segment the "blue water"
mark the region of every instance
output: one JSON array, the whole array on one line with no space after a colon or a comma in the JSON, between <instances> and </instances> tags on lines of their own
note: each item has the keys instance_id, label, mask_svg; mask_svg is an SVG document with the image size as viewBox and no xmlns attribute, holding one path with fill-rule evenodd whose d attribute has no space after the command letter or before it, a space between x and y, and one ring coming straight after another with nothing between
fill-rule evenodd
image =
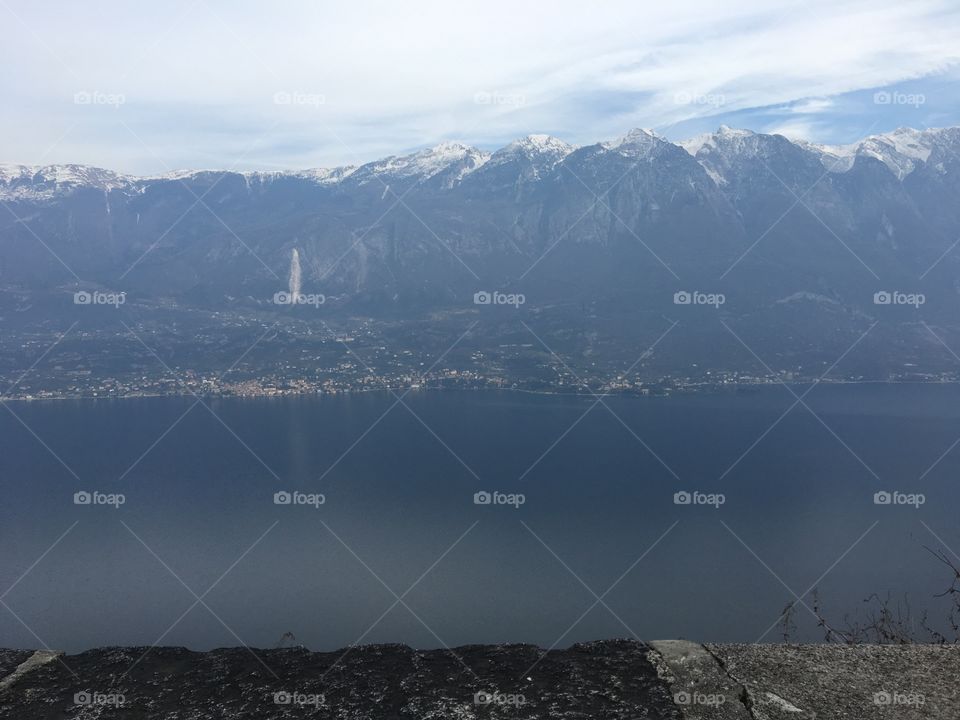
<instances>
[{"instance_id":1,"label":"blue water","mask_svg":"<svg viewBox=\"0 0 960 720\"><path fill-rule=\"evenodd\" d=\"M927 471L960 436L960 387L932 385L821 385L805 398L816 416L800 405L769 430L794 399L785 389L665 398L608 398L604 407L587 398L484 392L411 393L400 406L389 393L311 398L209 400L193 407L194 398L12 403L0 413L0 591L9 610L0 605L0 646L51 646L72 651L100 645L273 646L286 631L313 649L332 649L356 642L401 642L420 647L506 641L566 646L579 640L616 636L754 642L779 640L776 620L787 601L815 585L834 622L860 609L869 593L908 594L915 613L928 607L935 623L944 604L932 596L949 586L949 576L922 546L960 548L960 446ZM874 505L874 493L885 490L924 494L921 507ZM276 505L273 493L293 490L325 496L323 505ZM483 490L525 495L523 505L475 505L474 494ZM73 504L79 490L124 495L121 507ZM674 504L679 490L724 495L721 507ZM794 640L820 640L813 618L800 608ZM733 469L727 469L767 432ZM30 569L63 533L73 528Z\"/></svg>"}]
</instances>

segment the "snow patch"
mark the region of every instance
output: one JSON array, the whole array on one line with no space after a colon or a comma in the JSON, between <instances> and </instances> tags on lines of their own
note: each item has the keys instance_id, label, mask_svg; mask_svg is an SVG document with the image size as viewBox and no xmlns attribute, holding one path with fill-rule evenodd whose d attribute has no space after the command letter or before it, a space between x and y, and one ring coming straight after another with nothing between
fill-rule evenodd
<instances>
[{"instance_id":1,"label":"snow patch","mask_svg":"<svg viewBox=\"0 0 960 720\"><path fill-rule=\"evenodd\" d=\"M822 304L832 305L835 306L840 304L837 301L827 296L807 291L798 291L784 298L776 300L776 304L786 304L804 301L810 301Z\"/></svg>"},{"instance_id":2,"label":"snow patch","mask_svg":"<svg viewBox=\"0 0 960 720\"><path fill-rule=\"evenodd\" d=\"M625 154L633 155L642 154L648 152L657 144L661 142L668 142L661 136L650 129L635 128L624 135L612 141L602 143L602 147L607 150L615 150Z\"/></svg>"}]
</instances>

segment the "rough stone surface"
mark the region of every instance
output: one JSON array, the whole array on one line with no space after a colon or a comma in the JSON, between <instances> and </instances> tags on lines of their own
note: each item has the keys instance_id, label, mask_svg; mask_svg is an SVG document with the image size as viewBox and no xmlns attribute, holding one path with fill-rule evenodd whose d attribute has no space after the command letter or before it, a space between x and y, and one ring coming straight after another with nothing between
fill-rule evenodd
<instances>
[{"instance_id":1,"label":"rough stone surface","mask_svg":"<svg viewBox=\"0 0 960 720\"><path fill-rule=\"evenodd\" d=\"M745 695L743 685L731 679L713 655L701 644L679 640L666 640L649 643L652 649L651 660L657 668L659 675L670 687L675 704L680 708L685 719L694 720L750 720L751 716L744 703Z\"/></svg>"},{"instance_id":2,"label":"rough stone surface","mask_svg":"<svg viewBox=\"0 0 960 720\"><path fill-rule=\"evenodd\" d=\"M28 659L33 653L33 651L27 650L16 650L0 649L0 681L13 673L20 664Z\"/></svg>"},{"instance_id":3,"label":"rough stone surface","mask_svg":"<svg viewBox=\"0 0 960 720\"><path fill-rule=\"evenodd\" d=\"M299 648L255 652L264 663L243 647L199 653L180 648L155 648L134 665L147 648L105 648L62 657L64 663L52 662L30 671L0 695L0 718L22 720L126 718L141 720L262 719L308 717L354 720L403 719L429 720L503 718L608 718L612 720L681 720L668 690L647 657L647 646L631 641L601 641L550 652L531 670L544 651L530 645L470 646L446 650L417 651L398 645L356 647L348 652L315 653ZM81 693L100 694L101 704L76 704L75 694ZM474 699L477 692L502 693L493 703L477 704ZM286 705L275 702L275 692L299 695ZM123 705L109 704L123 694Z\"/></svg>"},{"instance_id":4,"label":"rough stone surface","mask_svg":"<svg viewBox=\"0 0 960 720\"><path fill-rule=\"evenodd\" d=\"M923 645L896 646L780 645L707 645L708 650L717 657L730 677L744 685L747 691L747 704L755 720L825 720L869 720L886 718L900 720L960 720L960 648Z\"/></svg>"},{"instance_id":5,"label":"rough stone surface","mask_svg":"<svg viewBox=\"0 0 960 720\"><path fill-rule=\"evenodd\" d=\"M41 666L54 661L61 657L62 653L52 651L40 650L32 653L28 653L29 656L17 665L12 672L0 674L0 691L5 690L17 682L25 675L31 672ZM10 659L12 660L16 657L11 655Z\"/></svg>"},{"instance_id":6,"label":"rough stone surface","mask_svg":"<svg viewBox=\"0 0 960 720\"><path fill-rule=\"evenodd\" d=\"M261 719L310 717L343 720L478 720L506 718L634 720L960 720L960 647L913 646L759 645L701 645L684 641L658 641L648 645L624 639L578 644L566 650L545 651L530 645L467 646L448 650L417 651L401 645L364 646L336 652L316 653L300 648L260 651L237 648L195 653L183 648L104 648L66 656L43 652L0 650L0 720L78 720L116 718L136 720L180 720ZM494 695L494 701L476 703L477 692Z\"/></svg>"}]
</instances>

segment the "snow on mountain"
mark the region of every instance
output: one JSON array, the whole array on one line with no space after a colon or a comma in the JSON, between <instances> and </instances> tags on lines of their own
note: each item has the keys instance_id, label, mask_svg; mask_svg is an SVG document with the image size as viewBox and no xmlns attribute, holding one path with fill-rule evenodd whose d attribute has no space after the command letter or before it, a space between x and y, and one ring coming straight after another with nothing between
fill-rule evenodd
<instances>
[{"instance_id":1,"label":"snow on mountain","mask_svg":"<svg viewBox=\"0 0 960 720\"><path fill-rule=\"evenodd\" d=\"M333 185L338 183L348 177L357 170L357 166L342 166L333 168L318 168L290 173L285 173L301 178L308 179L323 185Z\"/></svg>"},{"instance_id":2,"label":"snow on mountain","mask_svg":"<svg viewBox=\"0 0 960 720\"><path fill-rule=\"evenodd\" d=\"M881 160L900 180L911 172L920 164L927 162L935 148L949 142L945 130L931 129L922 131L909 128L900 128L891 132L869 136L857 142L845 145L832 145L816 143L798 139L789 141L794 145L817 155L825 169L835 173L849 171L858 157L870 157ZM759 138L769 137L751 131L721 126L717 132L704 134L676 143L700 161L715 180L723 181L717 174L718 160L760 151L762 147Z\"/></svg>"},{"instance_id":3,"label":"snow on mountain","mask_svg":"<svg viewBox=\"0 0 960 720\"><path fill-rule=\"evenodd\" d=\"M554 158L558 161L573 151L576 147L557 138L543 134L532 134L511 143L492 154L491 159L499 157L514 156L520 154L529 158L544 156Z\"/></svg>"},{"instance_id":4,"label":"snow on mountain","mask_svg":"<svg viewBox=\"0 0 960 720\"><path fill-rule=\"evenodd\" d=\"M641 156L648 153L661 143L669 143L666 139L649 129L635 128L615 140L602 143L602 147L609 151L616 151L628 156Z\"/></svg>"},{"instance_id":5,"label":"snow on mountain","mask_svg":"<svg viewBox=\"0 0 960 720\"><path fill-rule=\"evenodd\" d=\"M543 134L534 134L514 141L493 153L488 160L488 167L496 167L511 162L519 161L529 166L534 180L542 173L550 170L577 148L557 138Z\"/></svg>"},{"instance_id":6,"label":"snow on mountain","mask_svg":"<svg viewBox=\"0 0 960 720\"><path fill-rule=\"evenodd\" d=\"M352 174L362 185L380 176L396 179L406 179L414 177L424 180L445 173L449 173L444 183L448 188L457 183L465 175L484 165L490 159L490 154L457 142L443 142L433 147L403 156L393 156L361 166Z\"/></svg>"},{"instance_id":7,"label":"snow on mountain","mask_svg":"<svg viewBox=\"0 0 960 720\"><path fill-rule=\"evenodd\" d=\"M741 129L735 129L722 124L715 133L707 133L676 143L695 158L704 147L715 150L721 148L742 149L744 139L756 136L752 131Z\"/></svg>"},{"instance_id":8,"label":"snow on mountain","mask_svg":"<svg viewBox=\"0 0 960 720\"><path fill-rule=\"evenodd\" d=\"M151 176L138 176L126 175L95 167L70 164L66 165L32 166L9 164L0 164L0 197L43 199L81 188L94 188L105 192L113 190L128 190L132 192L142 192L150 185L157 182L194 180L204 175L219 175L232 171L211 169L203 170L177 170ZM321 185L335 185L351 175L357 168L353 165L333 168L318 168L300 171L237 171L248 183L255 182L265 183L279 178L294 177L314 182Z\"/></svg>"},{"instance_id":9,"label":"snow on mountain","mask_svg":"<svg viewBox=\"0 0 960 720\"><path fill-rule=\"evenodd\" d=\"M960 128L918 130L903 127L888 133L872 135L850 145L828 145L761 134L721 125L719 130L674 143L696 158L718 185L726 185L728 175L739 171L742 161L776 151L788 143L818 156L825 169L835 172L847 172L858 158L868 157L880 160L901 180L923 163L943 167L944 158L960 158ZM491 154L459 142L447 142L403 156L392 156L363 165L290 171L250 171L238 172L249 182L270 182L278 178L292 177L324 185L336 185L348 180L363 185L379 178L388 184L392 180L437 178L444 188L454 187L467 175L488 164L491 170L518 160L524 168L524 178L536 180L573 152L575 147L550 135L534 134L514 141ZM81 188L93 188L105 191L128 189L137 192L158 181L185 181L205 174L226 172L222 170L183 170L145 177L126 175L100 168L74 164L39 166L0 164L0 198L48 198ZM599 144L600 152L613 152L632 157L641 157L672 144L652 130L637 128L614 140Z\"/></svg>"},{"instance_id":10,"label":"snow on mountain","mask_svg":"<svg viewBox=\"0 0 960 720\"><path fill-rule=\"evenodd\" d=\"M938 145L946 142L943 130L917 130L910 128L900 128L891 132L869 136L857 142L845 145L832 145L815 143L802 140L789 140L793 145L818 156L825 170L842 173L851 169L858 157L870 157L880 160L900 179L912 172L919 164L927 162L932 152ZM736 159L763 152L771 146L768 140L771 136L721 126L717 132L700 135L677 143L697 159L718 183L724 184L724 167L733 163Z\"/></svg>"},{"instance_id":11,"label":"snow on mountain","mask_svg":"<svg viewBox=\"0 0 960 720\"><path fill-rule=\"evenodd\" d=\"M678 142L677 144L689 153L690 155L695 157L702 147L712 140L713 133L705 133Z\"/></svg>"},{"instance_id":12,"label":"snow on mountain","mask_svg":"<svg viewBox=\"0 0 960 720\"><path fill-rule=\"evenodd\" d=\"M814 143L799 139L792 142L798 146L818 156L821 163L827 171L845 173L852 167L856 157L857 144L845 145L830 145Z\"/></svg>"},{"instance_id":13,"label":"snow on mountain","mask_svg":"<svg viewBox=\"0 0 960 720\"><path fill-rule=\"evenodd\" d=\"M266 182L285 177L293 177L315 182L322 185L331 185L340 182L356 170L357 166L340 166L331 168L316 168L288 171L284 170L266 171L257 170L239 171L210 169L198 170L176 170L156 175L137 177L133 177L129 179L141 186L147 183L159 181L182 181L195 179L203 175L218 175L231 172L243 177L249 182L253 181Z\"/></svg>"},{"instance_id":14,"label":"snow on mountain","mask_svg":"<svg viewBox=\"0 0 960 720\"><path fill-rule=\"evenodd\" d=\"M132 178L105 169L74 164L35 166L4 164L0 166L0 183L7 185L14 183L68 185L81 185L107 189L128 184Z\"/></svg>"},{"instance_id":15,"label":"snow on mountain","mask_svg":"<svg viewBox=\"0 0 960 720\"><path fill-rule=\"evenodd\" d=\"M678 144L696 159L718 186L727 184L727 174L737 165L738 161L765 151L764 136L748 130L731 128L722 124L715 133L704 134Z\"/></svg>"},{"instance_id":16,"label":"snow on mountain","mask_svg":"<svg viewBox=\"0 0 960 720\"><path fill-rule=\"evenodd\" d=\"M914 170L919 162L926 162L930 154L934 138L932 131L920 131L910 128L899 128L891 133L870 136L859 143L856 151L859 156L874 157L884 162L900 179Z\"/></svg>"},{"instance_id":17,"label":"snow on mountain","mask_svg":"<svg viewBox=\"0 0 960 720\"><path fill-rule=\"evenodd\" d=\"M68 164L41 166L31 166L11 164L1 164L0 169L0 197L17 198L47 198L82 187L107 191L131 186L135 179L106 169L74 164Z\"/></svg>"},{"instance_id":18,"label":"snow on mountain","mask_svg":"<svg viewBox=\"0 0 960 720\"><path fill-rule=\"evenodd\" d=\"M912 128L902 127L891 132L869 136L857 142L846 145L827 145L797 142L802 146L819 154L825 167L836 172L844 172L850 169L857 157L870 157L880 160L900 179L914 171L920 163L927 163L935 149L946 149L951 143L953 128L918 130Z\"/></svg>"}]
</instances>

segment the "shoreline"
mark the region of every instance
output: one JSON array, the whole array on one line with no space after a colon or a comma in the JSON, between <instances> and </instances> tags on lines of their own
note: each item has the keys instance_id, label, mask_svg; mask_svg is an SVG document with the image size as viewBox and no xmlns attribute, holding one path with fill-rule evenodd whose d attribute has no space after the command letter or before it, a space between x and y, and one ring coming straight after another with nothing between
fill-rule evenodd
<instances>
[{"instance_id":1,"label":"shoreline","mask_svg":"<svg viewBox=\"0 0 960 720\"><path fill-rule=\"evenodd\" d=\"M640 390L610 391L566 391L512 387L443 387L403 386L349 389L332 391L316 390L305 390L269 393L184 392L99 395L79 394L63 394L42 397L18 395L0 396L0 403L23 403L104 400L115 401L164 398L191 398L207 400L230 399L264 399L330 397L380 393L389 394L423 392L470 392L485 393L508 392L546 396L596 398L629 398L642 399L667 398L676 395L718 394L784 386L789 388L813 385L918 385L923 386L960 385L960 379L954 380L840 380L811 378L786 381L745 382L677 386L658 388L659 392L644 392Z\"/></svg>"}]
</instances>

